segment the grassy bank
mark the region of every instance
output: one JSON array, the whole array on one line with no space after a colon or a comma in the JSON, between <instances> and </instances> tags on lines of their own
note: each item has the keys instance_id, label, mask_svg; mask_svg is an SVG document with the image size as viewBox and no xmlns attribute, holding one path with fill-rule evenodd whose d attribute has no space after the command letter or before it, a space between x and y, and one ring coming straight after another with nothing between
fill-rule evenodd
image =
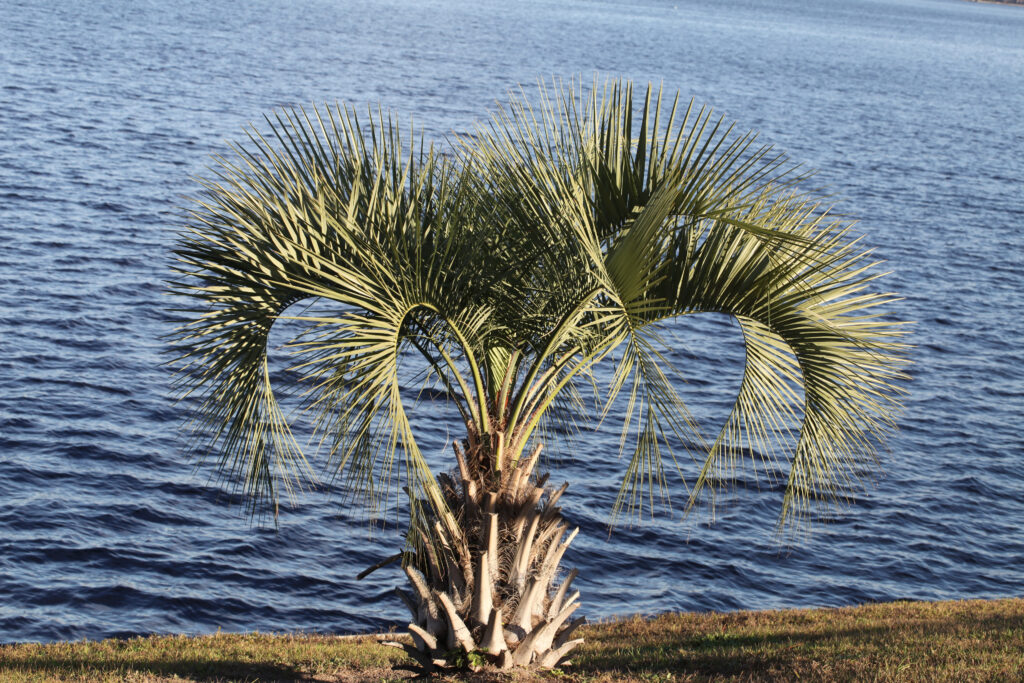
<instances>
[{"instance_id":1,"label":"grassy bank","mask_svg":"<svg viewBox=\"0 0 1024 683\"><path fill-rule=\"evenodd\" d=\"M537 677L500 675L478 676L473 680L656 681L749 680L1024 681L1024 598L1007 600L877 604L851 608L703 614L677 614L592 625L582 635L587 639L571 666ZM88 642L0 646L0 681L127 681L147 683L170 681L380 681L400 678L390 667L405 655L379 645L371 638L248 634L196 637L170 636Z\"/></svg>"}]
</instances>

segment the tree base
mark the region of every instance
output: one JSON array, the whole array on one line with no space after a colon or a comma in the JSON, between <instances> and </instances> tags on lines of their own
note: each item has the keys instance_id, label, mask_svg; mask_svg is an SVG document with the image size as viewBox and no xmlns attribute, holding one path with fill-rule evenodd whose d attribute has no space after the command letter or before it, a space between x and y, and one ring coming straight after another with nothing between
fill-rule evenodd
<instances>
[{"instance_id":1,"label":"tree base","mask_svg":"<svg viewBox=\"0 0 1024 683\"><path fill-rule=\"evenodd\" d=\"M411 643L384 643L404 650L417 662L421 675L474 669L551 668L557 666L582 640L571 636L585 621L583 616L569 621L579 605L579 592L567 593L577 571L572 569L556 586L561 558L579 529L569 533L556 504L568 483L555 491L544 488L548 476L531 477L540 449L502 476L495 489L489 492L465 475L459 487L449 475L438 476L453 517L435 520L430 534L420 530L421 547L405 557L404 570L413 589L412 596L396 588L414 619L408 626Z\"/></svg>"}]
</instances>

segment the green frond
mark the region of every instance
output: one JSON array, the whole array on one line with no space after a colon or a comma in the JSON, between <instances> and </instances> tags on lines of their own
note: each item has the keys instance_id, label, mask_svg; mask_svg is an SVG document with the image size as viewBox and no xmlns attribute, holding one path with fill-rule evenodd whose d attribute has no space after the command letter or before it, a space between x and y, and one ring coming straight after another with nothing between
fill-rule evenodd
<instances>
[{"instance_id":1,"label":"green frond","mask_svg":"<svg viewBox=\"0 0 1024 683\"><path fill-rule=\"evenodd\" d=\"M254 132L233 161L221 160L216 182L208 182L176 251L178 264L173 289L196 303L173 338L181 396L195 395L196 453L215 455L228 475L245 474L245 493L276 503L277 490L311 474L275 400L266 370L268 331L291 303L311 297L335 301L348 311L339 318L302 318L305 323L326 333L295 343L296 368L306 373L315 439L328 444L328 462L346 474L351 489L374 506L401 453L407 486L440 506L436 482L416 444L401 397L397 368L402 350L440 322L447 326L445 339L427 343L437 354L429 359L447 379L457 380L454 366L444 367L454 332L463 356L471 355L487 323L486 309L466 310L477 284L468 270L451 266L475 258L463 235L454 171L430 150L416 154L404 148L395 126L381 114L367 129L361 128L353 112L337 107L322 113L288 112L270 122L270 139Z\"/></svg>"},{"instance_id":2,"label":"green frond","mask_svg":"<svg viewBox=\"0 0 1024 683\"><path fill-rule=\"evenodd\" d=\"M790 454L782 521L804 517L813 506L843 499L859 486L859 478L873 469L877 447L895 426L905 362L904 327L885 318L881 312L894 298L890 295L865 289L877 276L868 252L858 250L847 225L809 210L805 201L784 196L755 207L743 221L755 221L769 229L792 231L806 240L779 250L735 226L714 226L694 254L692 270L679 282L677 304L682 313L713 312L732 314L740 321L746 349L745 373L736 404L713 447L696 482L691 499L692 505L709 481L728 481L741 453L765 459L769 473L778 469L779 453Z\"/></svg>"},{"instance_id":3,"label":"green frond","mask_svg":"<svg viewBox=\"0 0 1024 683\"><path fill-rule=\"evenodd\" d=\"M530 377L557 390L557 362L582 369L621 343L625 348L607 391L610 401L626 390L626 416L622 444L634 446L616 508L635 508L643 489L664 488L663 455L682 445L701 444L701 432L666 378L674 374L650 342L650 326L676 316L702 312L728 313L740 321L748 349L745 379L732 414L718 437L710 441L689 501L692 506L710 481L725 481L739 454L789 462L789 481L783 507L784 521L804 515L812 504L842 497L855 483L898 412L903 361L902 329L883 315L893 297L869 290L878 274L866 251L859 250L847 224L831 219L817 196L798 190L807 177L780 155L691 103L683 114L677 97L666 107L662 91L650 90L636 101L630 84L612 83L586 93L576 85L552 97L543 89L535 106L519 95L461 150L485 178L482 184L501 199L508 225L544 244L547 250L521 280L526 291L559 291L548 299L546 336ZM566 313L578 321L571 332L563 330ZM576 332L587 334L586 353ZM542 389L524 386L535 397Z\"/></svg>"}]
</instances>

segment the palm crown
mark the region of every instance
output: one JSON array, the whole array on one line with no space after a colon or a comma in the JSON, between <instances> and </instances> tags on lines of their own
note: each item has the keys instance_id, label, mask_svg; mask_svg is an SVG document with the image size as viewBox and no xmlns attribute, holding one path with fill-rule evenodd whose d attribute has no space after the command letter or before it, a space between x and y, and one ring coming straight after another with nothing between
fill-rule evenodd
<instances>
[{"instance_id":1,"label":"palm crown","mask_svg":"<svg viewBox=\"0 0 1024 683\"><path fill-rule=\"evenodd\" d=\"M397 465L406 477L414 545L443 544L468 535L466 505L501 506L503 492L520 491L516 510L527 517L545 485L532 474L544 421L590 416L579 390L602 360L611 366L601 393L605 411L621 395L626 405L622 439L631 452L616 509L641 505L643 489L663 486L671 450L687 449L702 463L689 491L691 505L709 485L725 480L739 458L785 459L788 470L781 519L788 520L850 491L894 422L903 360L900 325L884 316L892 296L868 287L879 274L869 254L850 234L850 223L831 214L785 158L711 117L649 88L639 101L625 82L586 93L570 88L543 93L536 107L518 95L490 121L443 151L401 139L397 124L381 113L364 122L349 108L286 112L271 121L267 136L254 132L232 160L221 159L179 243L174 288L195 304L175 337L180 389L194 401L198 453L218 453L222 469L241 476L248 493L270 499L310 470L270 384L266 345L271 326L293 302L315 297L337 303L335 313L298 316L308 328L292 345L305 384L314 439L351 489L372 503ZM745 347L745 369L735 404L718 435L705 441L674 387L675 371L663 352L662 323L678 316L708 312L729 314L738 321ZM455 443L461 494L454 478L432 472L418 446L402 396L399 363L408 351L417 352L460 412L466 437Z\"/></svg>"}]
</instances>

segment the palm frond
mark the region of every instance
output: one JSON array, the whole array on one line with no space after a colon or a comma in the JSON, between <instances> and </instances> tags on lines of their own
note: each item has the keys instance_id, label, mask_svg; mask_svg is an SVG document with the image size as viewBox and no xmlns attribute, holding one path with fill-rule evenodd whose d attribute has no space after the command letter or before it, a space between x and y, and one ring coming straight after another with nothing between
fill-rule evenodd
<instances>
[{"instance_id":1,"label":"palm frond","mask_svg":"<svg viewBox=\"0 0 1024 683\"><path fill-rule=\"evenodd\" d=\"M197 393L195 430L204 440L195 444L198 454L213 453L229 475L248 467L246 494L275 503L280 481L287 486L311 473L281 414L266 372L268 333L291 303L312 297L335 301L349 311L342 316L300 318L314 328L330 327L329 333L293 345L300 357L296 365L311 383L314 438L330 443L327 460L349 475L348 484L372 505L395 466L394 457L401 452L407 485L433 504L442 505L435 480L419 450L401 399L397 368L402 349L425 329L442 322L460 340L462 354L472 354L487 320L486 309L465 306L480 283L459 262L472 258L473 245L462 238L457 178L453 170L430 149L415 154L404 147L395 125L381 114L364 130L353 111L338 107L310 115L296 110L269 122L269 138L253 132L249 147L238 147L234 161L221 160L215 181L209 181L176 252L178 264L172 289L197 303L173 338L181 396ZM444 341L429 360L437 366L446 354ZM458 377L449 366L445 377Z\"/></svg>"},{"instance_id":2,"label":"palm frond","mask_svg":"<svg viewBox=\"0 0 1024 683\"><path fill-rule=\"evenodd\" d=\"M678 96L667 105L662 92L649 87L645 97L635 102L631 85L614 82L585 92L577 85L552 97L543 90L535 106L519 95L462 149L484 178L483 185L503 200L507 225L544 243L546 250L519 279L532 291L557 291L538 328L546 341L532 357L533 374L558 391L557 361L582 371L621 343L625 349L609 386L608 399L628 390L624 434L634 445L616 510L641 500L639 488L664 487L663 453L675 446L701 443L701 432L667 378L675 373L653 349L652 326L673 317L701 312L727 313L739 319L747 347L746 374L733 412L718 437L711 440L690 496L691 507L720 469L729 470L742 452L771 460L784 452L791 458L782 518L789 521L807 513L812 503L841 498L855 482L898 413L904 351L901 327L883 315L894 297L869 291L878 273L867 252L860 250L848 224L833 219L814 194L800 189L808 177L781 155L691 103L682 114ZM802 422L798 440L791 439L797 415Z\"/></svg>"}]
</instances>

